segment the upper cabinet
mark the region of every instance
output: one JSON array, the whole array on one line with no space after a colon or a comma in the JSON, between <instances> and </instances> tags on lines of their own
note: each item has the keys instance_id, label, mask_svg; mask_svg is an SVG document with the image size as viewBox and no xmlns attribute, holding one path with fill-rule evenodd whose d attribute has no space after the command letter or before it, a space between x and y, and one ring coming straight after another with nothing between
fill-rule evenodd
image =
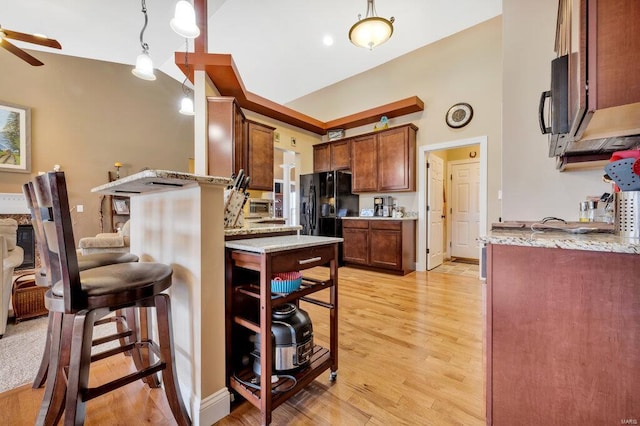
<instances>
[{"instance_id":1,"label":"upper cabinet","mask_svg":"<svg viewBox=\"0 0 640 426\"><path fill-rule=\"evenodd\" d=\"M347 139L338 141L314 145L314 172L322 172L345 169L351 169L351 140Z\"/></svg>"},{"instance_id":2,"label":"upper cabinet","mask_svg":"<svg viewBox=\"0 0 640 426\"><path fill-rule=\"evenodd\" d=\"M274 128L269 126L246 119L242 111L233 97L208 97L208 175L227 177L238 173L240 169L244 169L245 174L251 177L249 189L269 191L273 190L273 134Z\"/></svg>"},{"instance_id":3,"label":"upper cabinet","mask_svg":"<svg viewBox=\"0 0 640 426\"><path fill-rule=\"evenodd\" d=\"M249 188L252 189L267 191L273 191L274 179L274 142L273 133L275 128L259 123L247 120L247 142L246 146L247 158L245 172L251 179Z\"/></svg>"},{"instance_id":4,"label":"upper cabinet","mask_svg":"<svg viewBox=\"0 0 640 426\"><path fill-rule=\"evenodd\" d=\"M245 148L244 138L245 124L245 116L233 97L208 97L208 104L208 175L228 177L244 168Z\"/></svg>"},{"instance_id":5,"label":"upper cabinet","mask_svg":"<svg viewBox=\"0 0 640 426\"><path fill-rule=\"evenodd\" d=\"M558 56L568 55L568 118L569 134L550 147L550 155L605 153L634 146L640 143L640 56L640 0L560 0L556 38L556 49Z\"/></svg>"},{"instance_id":6,"label":"upper cabinet","mask_svg":"<svg viewBox=\"0 0 640 426\"><path fill-rule=\"evenodd\" d=\"M413 125L406 125L357 137L351 140L352 180L352 189L353 193L415 191L416 133L418 128Z\"/></svg>"},{"instance_id":7,"label":"upper cabinet","mask_svg":"<svg viewBox=\"0 0 640 426\"><path fill-rule=\"evenodd\" d=\"M354 166L352 169L352 192L356 193L371 192L377 192L378 188L378 166L377 135L371 134L364 136L358 137L352 140L352 162Z\"/></svg>"}]
</instances>

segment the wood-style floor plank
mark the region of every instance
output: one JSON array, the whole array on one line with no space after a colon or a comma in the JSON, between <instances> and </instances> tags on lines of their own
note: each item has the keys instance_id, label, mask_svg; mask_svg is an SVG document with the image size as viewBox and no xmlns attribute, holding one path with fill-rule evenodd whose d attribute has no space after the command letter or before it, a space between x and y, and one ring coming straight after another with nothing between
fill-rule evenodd
<instances>
[{"instance_id":1,"label":"wood-style floor plank","mask_svg":"<svg viewBox=\"0 0 640 426\"><path fill-rule=\"evenodd\" d=\"M402 424L456 425L480 425L485 424L483 344L483 282L475 278L430 272L415 272L402 277L344 267L339 270L339 367L337 380L331 383L327 372L274 411L272 425L379 425ZM138 424L169 425L175 424L161 389L150 389L138 382L88 402L86 425L115 425ZM10 425L33 425L43 392L26 386L0 394L0 412ZM218 422L218 426L255 425L260 423L259 411L246 402L238 402L233 405L231 415ZM103 360L92 367L92 381L103 382L114 373L132 370L130 358L119 356L111 360ZM301 306L312 317L315 343L328 345L328 317L326 309L302 302ZM308 272L321 278L326 271L322 267Z\"/></svg>"}]
</instances>

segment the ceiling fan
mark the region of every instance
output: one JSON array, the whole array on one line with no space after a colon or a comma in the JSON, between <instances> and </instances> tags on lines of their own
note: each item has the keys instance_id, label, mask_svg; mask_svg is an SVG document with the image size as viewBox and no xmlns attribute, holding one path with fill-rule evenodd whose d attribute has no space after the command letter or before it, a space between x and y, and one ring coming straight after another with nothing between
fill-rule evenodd
<instances>
[{"instance_id":1,"label":"ceiling fan","mask_svg":"<svg viewBox=\"0 0 640 426\"><path fill-rule=\"evenodd\" d=\"M44 36L33 34L34 35L3 29L0 25L0 46L19 57L33 66L40 66L45 64L10 42L6 39L13 39L25 42L36 44L53 48L61 49L60 43L56 40L48 38Z\"/></svg>"}]
</instances>

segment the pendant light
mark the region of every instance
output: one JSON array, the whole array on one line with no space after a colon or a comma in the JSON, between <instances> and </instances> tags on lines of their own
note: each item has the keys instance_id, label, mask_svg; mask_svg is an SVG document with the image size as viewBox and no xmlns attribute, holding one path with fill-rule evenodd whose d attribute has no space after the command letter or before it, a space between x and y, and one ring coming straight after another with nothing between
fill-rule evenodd
<instances>
[{"instance_id":1,"label":"pendant light","mask_svg":"<svg viewBox=\"0 0 640 426\"><path fill-rule=\"evenodd\" d=\"M145 43L143 38L148 22L148 18L145 0L141 0L142 11L145 20L144 25L140 33L140 43L142 48L142 52L136 59L136 65L132 72L136 77L146 80L152 81L156 79L153 69L154 69L152 60L148 53L149 47L147 43Z\"/></svg>"},{"instance_id":2,"label":"pendant light","mask_svg":"<svg viewBox=\"0 0 640 426\"><path fill-rule=\"evenodd\" d=\"M393 23L396 19L392 17L388 20L377 16L374 3L374 0L367 0L367 9L366 16L363 20L359 13L358 20L351 28L349 32L349 39L355 46L367 48L371 51L375 47L389 40L393 32Z\"/></svg>"},{"instance_id":3,"label":"pendant light","mask_svg":"<svg viewBox=\"0 0 640 426\"><path fill-rule=\"evenodd\" d=\"M174 18L170 22L171 28L178 34L186 38L191 39L197 38L201 32L196 24L195 11L192 4L185 0L181 0L176 3Z\"/></svg>"},{"instance_id":4,"label":"pendant light","mask_svg":"<svg viewBox=\"0 0 640 426\"><path fill-rule=\"evenodd\" d=\"M184 96L181 101L181 107L179 113L184 115L195 116L194 103L192 97L193 92L186 84L190 70L189 71L188 56L189 47L188 38L186 38L185 59L186 75L183 81L182 85L182 89L184 93Z\"/></svg>"}]
</instances>

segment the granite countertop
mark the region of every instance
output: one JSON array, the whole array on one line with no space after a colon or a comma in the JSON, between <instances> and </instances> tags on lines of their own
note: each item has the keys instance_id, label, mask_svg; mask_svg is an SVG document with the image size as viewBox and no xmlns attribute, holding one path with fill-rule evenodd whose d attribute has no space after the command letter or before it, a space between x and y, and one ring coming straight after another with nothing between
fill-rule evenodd
<instances>
[{"instance_id":1,"label":"granite countertop","mask_svg":"<svg viewBox=\"0 0 640 426\"><path fill-rule=\"evenodd\" d=\"M99 186L92 189L91 192L121 196L130 196L144 193L164 191L180 189L197 185L204 184L223 186L227 186L233 182L230 178L210 176L204 176L181 172L162 170L145 170Z\"/></svg>"},{"instance_id":2,"label":"granite countertop","mask_svg":"<svg viewBox=\"0 0 640 426\"><path fill-rule=\"evenodd\" d=\"M225 242L225 248L234 249L257 253L270 253L297 249L324 245L342 242L343 238L326 237L302 235L293 235L289 236L282 236L258 238L246 239L230 241Z\"/></svg>"},{"instance_id":3,"label":"granite countertop","mask_svg":"<svg viewBox=\"0 0 640 426\"><path fill-rule=\"evenodd\" d=\"M418 217L416 216L410 216L408 217L404 216L400 218L389 217L369 216L357 216L353 217L343 217L340 219L347 220L366 220L399 221L409 221L413 220L414 221L418 219Z\"/></svg>"},{"instance_id":4,"label":"granite countertop","mask_svg":"<svg viewBox=\"0 0 640 426\"><path fill-rule=\"evenodd\" d=\"M250 235L255 235L259 234L268 233L290 231L298 231L302 229L302 226L298 225L270 224L252 223L245 222L245 226L240 228L229 228L225 229L225 236Z\"/></svg>"},{"instance_id":5,"label":"granite countertop","mask_svg":"<svg viewBox=\"0 0 640 426\"><path fill-rule=\"evenodd\" d=\"M640 254L640 239L634 239L622 237L611 233L597 233L573 234L562 231L553 231L535 232L528 229L502 229L498 230L494 229L488 235L479 238L480 243L487 244L514 245L521 246L583 250L620 253Z\"/></svg>"}]
</instances>

